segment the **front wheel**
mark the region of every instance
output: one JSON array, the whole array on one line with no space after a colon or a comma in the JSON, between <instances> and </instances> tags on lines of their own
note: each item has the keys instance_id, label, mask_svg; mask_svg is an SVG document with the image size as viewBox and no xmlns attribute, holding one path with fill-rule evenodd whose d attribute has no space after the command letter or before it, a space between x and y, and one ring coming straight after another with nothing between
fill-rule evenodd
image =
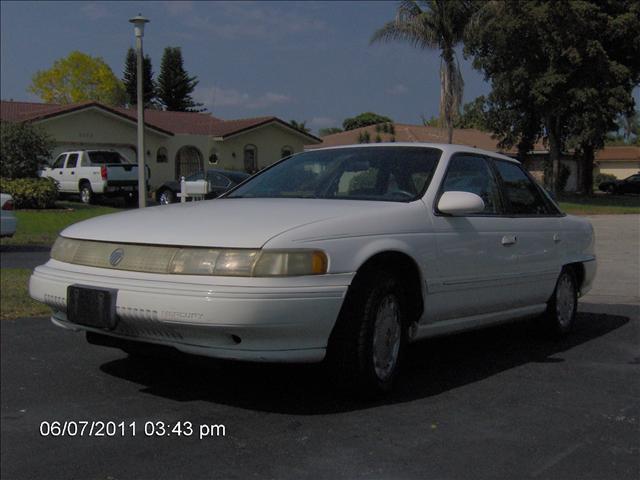
<instances>
[{"instance_id":1,"label":"front wheel","mask_svg":"<svg viewBox=\"0 0 640 480\"><path fill-rule=\"evenodd\" d=\"M396 377L408 336L408 323L406 293L401 282L389 272L380 271L355 280L346 299L329 342L327 360L335 372L351 386L356 386L365 393L375 393L389 391Z\"/></svg>"},{"instance_id":2,"label":"front wheel","mask_svg":"<svg viewBox=\"0 0 640 480\"><path fill-rule=\"evenodd\" d=\"M578 292L576 279L571 269L564 268L559 277L553 294L547 306L546 317L547 326L551 332L557 335L566 335L572 328L574 324L577 311Z\"/></svg>"}]
</instances>

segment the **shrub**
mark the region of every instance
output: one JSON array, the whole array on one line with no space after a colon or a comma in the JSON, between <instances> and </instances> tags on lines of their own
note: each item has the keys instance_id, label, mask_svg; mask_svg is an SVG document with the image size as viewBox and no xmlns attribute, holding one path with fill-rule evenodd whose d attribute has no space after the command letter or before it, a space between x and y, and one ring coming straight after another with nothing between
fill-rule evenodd
<instances>
[{"instance_id":1,"label":"shrub","mask_svg":"<svg viewBox=\"0 0 640 480\"><path fill-rule=\"evenodd\" d=\"M617 180L617 178L615 175L603 173L598 173L594 178L594 188L597 189L600 184L604 182L612 182Z\"/></svg>"},{"instance_id":2,"label":"shrub","mask_svg":"<svg viewBox=\"0 0 640 480\"><path fill-rule=\"evenodd\" d=\"M47 208L53 208L58 197L58 189L54 179L45 178L27 179L29 178L15 179L0 178L0 190L4 193L8 193L13 197L15 208L23 209L28 208L42 209Z\"/></svg>"},{"instance_id":3,"label":"shrub","mask_svg":"<svg viewBox=\"0 0 640 480\"><path fill-rule=\"evenodd\" d=\"M0 176L8 178L19 178L36 177L39 164L44 160L50 157L50 151L54 145L51 138L40 128L27 123L16 123L0 122Z\"/></svg>"}]
</instances>

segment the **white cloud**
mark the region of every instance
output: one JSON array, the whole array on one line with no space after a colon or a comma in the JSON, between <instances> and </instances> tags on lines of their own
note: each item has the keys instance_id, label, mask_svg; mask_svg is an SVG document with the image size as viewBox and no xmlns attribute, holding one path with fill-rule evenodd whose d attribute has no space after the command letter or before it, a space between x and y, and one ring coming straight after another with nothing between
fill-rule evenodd
<instances>
[{"instance_id":1,"label":"white cloud","mask_svg":"<svg viewBox=\"0 0 640 480\"><path fill-rule=\"evenodd\" d=\"M271 92L267 92L257 97L245 92L241 92L235 89L226 89L214 86L207 88L197 88L194 94L195 99L203 104L213 111L221 107L231 107L249 109L260 109L283 103L287 103L292 100L290 96L283 94Z\"/></svg>"},{"instance_id":2,"label":"white cloud","mask_svg":"<svg viewBox=\"0 0 640 480\"><path fill-rule=\"evenodd\" d=\"M107 8L105 4L97 2L90 2L83 5L81 9L82 13L87 17L92 20L97 20L111 16L109 9Z\"/></svg>"},{"instance_id":3,"label":"white cloud","mask_svg":"<svg viewBox=\"0 0 640 480\"><path fill-rule=\"evenodd\" d=\"M403 95L409 92L408 88L403 84L401 83L398 83L387 90L387 93L391 95Z\"/></svg>"},{"instance_id":4,"label":"white cloud","mask_svg":"<svg viewBox=\"0 0 640 480\"><path fill-rule=\"evenodd\" d=\"M321 20L295 12L290 9L272 5L265 7L258 2L221 2L211 4L217 7L214 18L195 13L195 8L178 12L187 14L183 15L185 24L188 28L223 38L230 39L248 38L275 39L290 34L323 31L327 30L327 23ZM172 6L177 13L181 6ZM183 2L170 2L179 4ZM289 6L284 2L284 6Z\"/></svg>"}]
</instances>

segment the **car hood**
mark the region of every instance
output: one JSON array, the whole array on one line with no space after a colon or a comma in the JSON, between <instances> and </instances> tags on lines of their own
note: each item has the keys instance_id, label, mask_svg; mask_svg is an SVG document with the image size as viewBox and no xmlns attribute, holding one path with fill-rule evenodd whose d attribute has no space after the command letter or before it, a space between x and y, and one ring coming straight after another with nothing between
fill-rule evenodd
<instances>
[{"instance_id":1,"label":"car hood","mask_svg":"<svg viewBox=\"0 0 640 480\"><path fill-rule=\"evenodd\" d=\"M289 230L335 218L364 215L373 212L377 214L403 210L405 203L308 199L224 199L217 199L132 210L93 218L73 225L64 230L61 234L69 238L126 243L137 243L167 245L181 245L234 248L260 248L272 238Z\"/></svg>"}]
</instances>

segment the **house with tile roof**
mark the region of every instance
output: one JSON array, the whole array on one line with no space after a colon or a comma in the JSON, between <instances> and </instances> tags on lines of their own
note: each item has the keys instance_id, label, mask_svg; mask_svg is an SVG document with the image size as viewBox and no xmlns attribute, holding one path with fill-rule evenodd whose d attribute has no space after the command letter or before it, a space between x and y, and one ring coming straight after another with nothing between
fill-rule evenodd
<instances>
[{"instance_id":1,"label":"house with tile roof","mask_svg":"<svg viewBox=\"0 0 640 480\"><path fill-rule=\"evenodd\" d=\"M303 150L305 145L321 143L321 139L298 130L276 117L270 116L232 120L224 120L205 113L175 112L147 109L145 113L145 160L151 171L151 187L158 186L168 180L176 179L207 168L216 168L254 172L271 164L283 157ZM52 154L52 160L61 152L69 150L92 149L109 149L118 151L132 162L136 162L137 126L136 109L109 106L96 102L88 102L64 105L11 101L0 101L0 121L13 122L30 122L40 126L55 140L56 146Z\"/></svg>"},{"instance_id":2,"label":"house with tile roof","mask_svg":"<svg viewBox=\"0 0 640 480\"><path fill-rule=\"evenodd\" d=\"M619 179L623 179L640 172L640 146L609 146L595 153L595 160L596 168L599 173L614 175Z\"/></svg>"}]
</instances>

